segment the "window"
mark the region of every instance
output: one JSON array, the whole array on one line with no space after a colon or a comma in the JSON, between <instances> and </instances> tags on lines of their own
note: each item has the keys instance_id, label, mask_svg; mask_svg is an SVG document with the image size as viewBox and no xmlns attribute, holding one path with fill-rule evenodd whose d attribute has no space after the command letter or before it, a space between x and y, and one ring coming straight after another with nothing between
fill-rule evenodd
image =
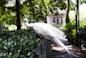
<instances>
[{"instance_id":1,"label":"window","mask_svg":"<svg viewBox=\"0 0 86 58\"><path fill-rule=\"evenodd\" d=\"M63 21L62 17L61 16L60 22L62 25Z\"/></svg>"},{"instance_id":2,"label":"window","mask_svg":"<svg viewBox=\"0 0 86 58\"><path fill-rule=\"evenodd\" d=\"M57 24L59 24L59 19L55 19L57 20Z\"/></svg>"},{"instance_id":3,"label":"window","mask_svg":"<svg viewBox=\"0 0 86 58\"><path fill-rule=\"evenodd\" d=\"M62 17L53 17L52 22L54 24L62 24L63 22L63 21Z\"/></svg>"},{"instance_id":4,"label":"window","mask_svg":"<svg viewBox=\"0 0 86 58\"><path fill-rule=\"evenodd\" d=\"M55 19L53 19L53 23L55 23Z\"/></svg>"}]
</instances>

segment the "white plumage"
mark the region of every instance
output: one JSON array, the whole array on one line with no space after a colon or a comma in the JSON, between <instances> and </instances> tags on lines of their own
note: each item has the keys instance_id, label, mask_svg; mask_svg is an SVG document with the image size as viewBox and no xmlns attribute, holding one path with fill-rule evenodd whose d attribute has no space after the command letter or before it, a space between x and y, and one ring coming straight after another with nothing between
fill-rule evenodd
<instances>
[{"instance_id":1,"label":"white plumage","mask_svg":"<svg viewBox=\"0 0 86 58\"><path fill-rule=\"evenodd\" d=\"M33 28L36 33L40 36L46 39L52 40L53 41L58 45L64 49L65 49L66 52L74 56L77 56L75 55L69 51L67 47L65 46L63 42L68 40L64 37L66 37L64 33L65 32L63 32L57 28L54 27L48 24L44 23L28 23L28 21L26 17L23 22L24 22L25 26L28 28Z\"/></svg>"}]
</instances>

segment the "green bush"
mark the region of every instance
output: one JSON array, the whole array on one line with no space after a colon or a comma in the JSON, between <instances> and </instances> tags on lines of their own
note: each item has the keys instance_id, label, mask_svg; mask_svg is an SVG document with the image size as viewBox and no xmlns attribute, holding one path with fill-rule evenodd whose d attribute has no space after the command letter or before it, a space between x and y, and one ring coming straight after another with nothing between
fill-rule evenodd
<instances>
[{"instance_id":1,"label":"green bush","mask_svg":"<svg viewBox=\"0 0 86 58\"><path fill-rule=\"evenodd\" d=\"M66 25L64 28L65 31L66 29L66 33L67 35L72 41L77 42L78 42L76 38L76 27L75 23L76 25L75 20L72 21L67 24ZM79 34L78 32L80 40L83 46L84 45L85 46L86 45L85 41L86 43L86 38L85 40L86 36L86 21L80 21L80 23L79 27L77 27L79 31Z\"/></svg>"},{"instance_id":2,"label":"green bush","mask_svg":"<svg viewBox=\"0 0 86 58\"><path fill-rule=\"evenodd\" d=\"M73 21L66 24L64 28L64 30L65 30L67 35L73 39L77 38L76 37L75 33L76 35L76 31L75 20L73 20Z\"/></svg>"},{"instance_id":3,"label":"green bush","mask_svg":"<svg viewBox=\"0 0 86 58\"><path fill-rule=\"evenodd\" d=\"M35 32L31 30L22 30L18 31L0 31L0 58L29 58L29 54L33 51L32 50L36 48L38 43L37 36Z\"/></svg>"},{"instance_id":4,"label":"green bush","mask_svg":"<svg viewBox=\"0 0 86 58\"><path fill-rule=\"evenodd\" d=\"M75 20L72 20L72 21L66 24L64 28L64 30L68 31L69 36L71 36L74 40L76 37L76 24ZM80 21L80 24L78 28L77 26L78 30L82 31L81 30L85 28L86 24L86 21Z\"/></svg>"},{"instance_id":5,"label":"green bush","mask_svg":"<svg viewBox=\"0 0 86 58\"><path fill-rule=\"evenodd\" d=\"M80 29L80 38L83 46L86 47L86 25L85 27Z\"/></svg>"}]
</instances>

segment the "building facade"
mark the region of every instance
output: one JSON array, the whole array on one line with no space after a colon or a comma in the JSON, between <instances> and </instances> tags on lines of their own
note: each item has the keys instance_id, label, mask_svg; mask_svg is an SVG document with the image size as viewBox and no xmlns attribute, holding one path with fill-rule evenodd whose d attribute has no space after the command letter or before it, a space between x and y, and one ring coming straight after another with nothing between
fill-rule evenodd
<instances>
[{"instance_id":1,"label":"building facade","mask_svg":"<svg viewBox=\"0 0 86 58\"><path fill-rule=\"evenodd\" d=\"M47 16L46 20L47 18L47 24L49 24L54 25L54 26L59 28L63 28L63 27L65 24L66 12L64 11L60 11L62 12L58 12L60 13L56 16Z\"/></svg>"}]
</instances>

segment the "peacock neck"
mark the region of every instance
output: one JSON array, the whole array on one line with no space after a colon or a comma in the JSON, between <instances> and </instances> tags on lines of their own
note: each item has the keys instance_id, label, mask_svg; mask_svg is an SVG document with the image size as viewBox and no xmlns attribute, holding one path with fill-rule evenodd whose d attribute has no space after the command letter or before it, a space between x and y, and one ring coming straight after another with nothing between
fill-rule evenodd
<instances>
[{"instance_id":1,"label":"peacock neck","mask_svg":"<svg viewBox=\"0 0 86 58\"><path fill-rule=\"evenodd\" d=\"M26 24L27 27L32 27L34 25L31 23Z\"/></svg>"}]
</instances>

